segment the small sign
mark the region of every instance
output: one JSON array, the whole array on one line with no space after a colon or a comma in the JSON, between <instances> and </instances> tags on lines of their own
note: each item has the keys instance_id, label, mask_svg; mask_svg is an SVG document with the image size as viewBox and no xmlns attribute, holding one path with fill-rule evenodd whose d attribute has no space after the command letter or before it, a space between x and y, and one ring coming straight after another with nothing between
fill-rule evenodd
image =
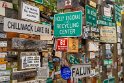
<instances>
[{"instance_id":1,"label":"small sign","mask_svg":"<svg viewBox=\"0 0 124 83\"><path fill-rule=\"evenodd\" d=\"M0 14L1 16L5 16L5 8L0 7Z\"/></svg>"},{"instance_id":2,"label":"small sign","mask_svg":"<svg viewBox=\"0 0 124 83\"><path fill-rule=\"evenodd\" d=\"M101 42L110 43L116 43L117 41L116 32L116 28L114 27L110 27L104 26L100 28L100 40Z\"/></svg>"},{"instance_id":3,"label":"small sign","mask_svg":"<svg viewBox=\"0 0 124 83\"><path fill-rule=\"evenodd\" d=\"M76 11L78 12L70 12L62 14L55 14L54 19L54 36L57 37L78 37L82 35L82 12L80 11Z\"/></svg>"},{"instance_id":4,"label":"small sign","mask_svg":"<svg viewBox=\"0 0 124 83\"><path fill-rule=\"evenodd\" d=\"M78 52L78 50L79 42L77 38L69 38L68 42L69 40L68 49L67 51L70 52Z\"/></svg>"},{"instance_id":5,"label":"small sign","mask_svg":"<svg viewBox=\"0 0 124 83\"><path fill-rule=\"evenodd\" d=\"M113 60L111 59L106 60L108 59L104 60L104 65L111 65L113 62Z\"/></svg>"},{"instance_id":6,"label":"small sign","mask_svg":"<svg viewBox=\"0 0 124 83\"><path fill-rule=\"evenodd\" d=\"M21 65L22 69L35 68L40 67L40 56L21 56Z\"/></svg>"},{"instance_id":7,"label":"small sign","mask_svg":"<svg viewBox=\"0 0 124 83\"><path fill-rule=\"evenodd\" d=\"M56 42L56 51L67 51L68 43L68 38L59 38L61 39L57 39Z\"/></svg>"},{"instance_id":8,"label":"small sign","mask_svg":"<svg viewBox=\"0 0 124 83\"><path fill-rule=\"evenodd\" d=\"M3 70L5 71L0 71L0 76L7 76L11 75L11 74L10 70Z\"/></svg>"},{"instance_id":9,"label":"small sign","mask_svg":"<svg viewBox=\"0 0 124 83\"><path fill-rule=\"evenodd\" d=\"M5 1L0 1L0 8L11 8L12 9L13 8L13 4Z\"/></svg>"},{"instance_id":10,"label":"small sign","mask_svg":"<svg viewBox=\"0 0 124 83\"><path fill-rule=\"evenodd\" d=\"M7 41L0 41L0 47L7 47Z\"/></svg>"},{"instance_id":11,"label":"small sign","mask_svg":"<svg viewBox=\"0 0 124 83\"><path fill-rule=\"evenodd\" d=\"M40 12L39 8L33 6L23 3L22 4L22 16L21 14L22 19L36 21L40 21Z\"/></svg>"},{"instance_id":12,"label":"small sign","mask_svg":"<svg viewBox=\"0 0 124 83\"><path fill-rule=\"evenodd\" d=\"M1 61L0 64L0 70L7 70L6 69L6 64L1 64ZM6 63L6 62L5 61L5 63ZM2 71L2 72L3 72L4 71Z\"/></svg>"},{"instance_id":13,"label":"small sign","mask_svg":"<svg viewBox=\"0 0 124 83\"><path fill-rule=\"evenodd\" d=\"M8 18L4 17L4 26L3 30L6 32L10 32L23 33L28 34L43 35L51 35L51 26L39 24L37 23L30 22L19 20Z\"/></svg>"},{"instance_id":14,"label":"small sign","mask_svg":"<svg viewBox=\"0 0 124 83\"><path fill-rule=\"evenodd\" d=\"M61 77L65 80L66 80L70 79L71 75L71 69L69 67L65 66L66 67L62 67L61 70Z\"/></svg>"},{"instance_id":15,"label":"small sign","mask_svg":"<svg viewBox=\"0 0 124 83\"><path fill-rule=\"evenodd\" d=\"M43 0L30 0L35 2L37 3L42 4L43 4Z\"/></svg>"},{"instance_id":16,"label":"small sign","mask_svg":"<svg viewBox=\"0 0 124 83\"><path fill-rule=\"evenodd\" d=\"M74 78L80 78L87 77L91 76L91 71L90 73L91 69L91 65L89 64L83 64L85 65L81 64L83 65L75 65L71 67L71 72L72 74L71 76L72 80Z\"/></svg>"},{"instance_id":17,"label":"small sign","mask_svg":"<svg viewBox=\"0 0 124 83\"><path fill-rule=\"evenodd\" d=\"M95 13L97 13L96 9L91 7L87 5L85 6L86 10L86 25L92 26L96 28L97 24L97 14Z\"/></svg>"},{"instance_id":18,"label":"small sign","mask_svg":"<svg viewBox=\"0 0 124 83\"><path fill-rule=\"evenodd\" d=\"M37 74L37 78L38 80L41 79L47 79L49 76L49 68L47 67L42 67L38 68Z\"/></svg>"}]
</instances>

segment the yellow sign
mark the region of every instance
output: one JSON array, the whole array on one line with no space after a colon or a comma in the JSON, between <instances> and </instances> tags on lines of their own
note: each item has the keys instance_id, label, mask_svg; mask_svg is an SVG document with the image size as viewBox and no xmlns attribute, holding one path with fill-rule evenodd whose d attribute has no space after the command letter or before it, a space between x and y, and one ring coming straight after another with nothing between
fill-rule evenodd
<instances>
[{"instance_id":1,"label":"yellow sign","mask_svg":"<svg viewBox=\"0 0 124 83\"><path fill-rule=\"evenodd\" d=\"M0 58L0 64L6 64L5 58Z\"/></svg>"},{"instance_id":2,"label":"yellow sign","mask_svg":"<svg viewBox=\"0 0 124 83\"><path fill-rule=\"evenodd\" d=\"M96 3L92 1L91 0L89 4L92 6L96 8Z\"/></svg>"},{"instance_id":3,"label":"yellow sign","mask_svg":"<svg viewBox=\"0 0 124 83\"><path fill-rule=\"evenodd\" d=\"M68 52L78 52L78 46L79 42L77 38L69 38L68 43L69 41L68 46Z\"/></svg>"},{"instance_id":4,"label":"yellow sign","mask_svg":"<svg viewBox=\"0 0 124 83\"><path fill-rule=\"evenodd\" d=\"M117 26L121 26L121 22L117 22Z\"/></svg>"},{"instance_id":5,"label":"yellow sign","mask_svg":"<svg viewBox=\"0 0 124 83\"><path fill-rule=\"evenodd\" d=\"M116 29L117 28L113 27L104 26L100 28L100 40L101 42L110 43L117 43L116 33Z\"/></svg>"}]
</instances>

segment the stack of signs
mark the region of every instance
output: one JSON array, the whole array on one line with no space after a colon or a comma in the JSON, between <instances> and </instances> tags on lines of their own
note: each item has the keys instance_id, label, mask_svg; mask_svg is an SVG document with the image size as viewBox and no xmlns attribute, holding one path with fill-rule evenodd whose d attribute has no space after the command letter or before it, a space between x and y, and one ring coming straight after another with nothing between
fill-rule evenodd
<instances>
[{"instance_id":1,"label":"stack of signs","mask_svg":"<svg viewBox=\"0 0 124 83\"><path fill-rule=\"evenodd\" d=\"M78 52L78 48L79 44L78 38L58 38L60 39L56 39L56 51L61 51L74 52Z\"/></svg>"},{"instance_id":2,"label":"stack of signs","mask_svg":"<svg viewBox=\"0 0 124 83\"><path fill-rule=\"evenodd\" d=\"M6 70L6 66L7 68L6 63L8 61L5 61L5 57L7 56L7 53L0 53L0 83L6 82L7 83L11 82L10 81L10 75L11 75L9 70Z\"/></svg>"},{"instance_id":3,"label":"stack of signs","mask_svg":"<svg viewBox=\"0 0 124 83\"><path fill-rule=\"evenodd\" d=\"M40 61L40 57L37 52L21 52L20 56L21 54L21 68L24 69L32 68L36 68L41 66L40 63L41 65Z\"/></svg>"}]
</instances>

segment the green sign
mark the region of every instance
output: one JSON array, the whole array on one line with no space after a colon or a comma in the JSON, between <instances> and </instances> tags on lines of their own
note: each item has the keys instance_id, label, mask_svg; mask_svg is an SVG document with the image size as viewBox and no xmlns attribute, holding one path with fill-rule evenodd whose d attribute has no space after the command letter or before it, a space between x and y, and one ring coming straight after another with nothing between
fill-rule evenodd
<instances>
[{"instance_id":1,"label":"green sign","mask_svg":"<svg viewBox=\"0 0 124 83\"><path fill-rule=\"evenodd\" d=\"M74 64L79 64L80 62L80 60L74 56L73 55L69 55L71 56L68 56L68 59L69 63Z\"/></svg>"},{"instance_id":2,"label":"green sign","mask_svg":"<svg viewBox=\"0 0 124 83\"><path fill-rule=\"evenodd\" d=\"M110 59L106 60L108 59L104 60L104 65L110 65L114 62Z\"/></svg>"},{"instance_id":3,"label":"green sign","mask_svg":"<svg viewBox=\"0 0 124 83\"><path fill-rule=\"evenodd\" d=\"M112 17L104 16L103 14L102 18L103 20L108 22L112 22Z\"/></svg>"},{"instance_id":4,"label":"green sign","mask_svg":"<svg viewBox=\"0 0 124 83\"><path fill-rule=\"evenodd\" d=\"M80 11L76 11L78 12L71 12L60 14L55 14L54 19L54 36L57 37L78 37L82 35L82 12Z\"/></svg>"},{"instance_id":5,"label":"green sign","mask_svg":"<svg viewBox=\"0 0 124 83\"><path fill-rule=\"evenodd\" d=\"M115 6L114 4L115 12L115 21L120 22L121 22L121 10L122 10L121 6L120 6L116 4Z\"/></svg>"},{"instance_id":6,"label":"green sign","mask_svg":"<svg viewBox=\"0 0 124 83\"><path fill-rule=\"evenodd\" d=\"M97 24L105 26L115 26L115 23L105 21L101 20L99 20L98 19Z\"/></svg>"},{"instance_id":7,"label":"green sign","mask_svg":"<svg viewBox=\"0 0 124 83\"><path fill-rule=\"evenodd\" d=\"M115 78L108 78L110 79L106 79L102 82L105 83L115 83Z\"/></svg>"},{"instance_id":8,"label":"green sign","mask_svg":"<svg viewBox=\"0 0 124 83\"><path fill-rule=\"evenodd\" d=\"M33 1L38 3L43 4L43 0L33 0Z\"/></svg>"},{"instance_id":9,"label":"green sign","mask_svg":"<svg viewBox=\"0 0 124 83\"><path fill-rule=\"evenodd\" d=\"M87 25L95 27L97 26L97 13L96 9L93 8L87 5L85 6L86 10L86 25Z\"/></svg>"}]
</instances>

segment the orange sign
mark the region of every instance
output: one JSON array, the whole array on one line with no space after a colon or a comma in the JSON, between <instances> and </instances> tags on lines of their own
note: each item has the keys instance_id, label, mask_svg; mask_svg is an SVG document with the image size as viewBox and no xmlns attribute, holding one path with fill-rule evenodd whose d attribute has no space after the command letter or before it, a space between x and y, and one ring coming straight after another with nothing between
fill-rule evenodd
<instances>
[{"instance_id":1,"label":"orange sign","mask_svg":"<svg viewBox=\"0 0 124 83\"><path fill-rule=\"evenodd\" d=\"M0 58L0 64L6 64L5 58Z\"/></svg>"},{"instance_id":2,"label":"orange sign","mask_svg":"<svg viewBox=\"0 0 124 83\"><path fill-rule=\"evenodd\" d=\"M68 42L69 40L68 48L68 52L78 52L78 48L79 42L77 38L69 38Z\"/></svg>"}]
</instances>

